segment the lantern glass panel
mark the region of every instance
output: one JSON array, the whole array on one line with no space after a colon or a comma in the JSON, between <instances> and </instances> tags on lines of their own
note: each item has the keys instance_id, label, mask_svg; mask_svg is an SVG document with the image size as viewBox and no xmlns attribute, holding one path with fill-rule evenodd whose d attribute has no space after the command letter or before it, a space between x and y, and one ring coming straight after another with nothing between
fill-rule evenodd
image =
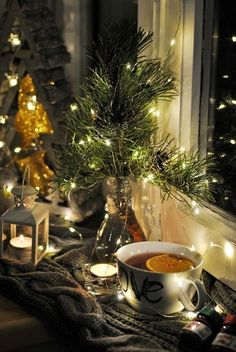
<instances>
[{"instance_id":1,"label":"lantern glass panel","mask_svg":"<svg viewBox=\"0 0 236 352\"><path fill-rule=\"evenodd\" d=\"M8 245L10 238L10 225L6 223L3 223L3 230L2 239L3 247L3 251L5 251Z\"/></svg>"},{"instance_id":2,"label":"lantern glass panel","mask_svg":"<svg viewBox=\"0 0 236 352\"><path fill-rule=\"evenodd\" d=\"M47 220L45 219L39 224L38 229L38 246L37 256L39 259L42 255L47 249Z\"/></svg>"}]
</instances>

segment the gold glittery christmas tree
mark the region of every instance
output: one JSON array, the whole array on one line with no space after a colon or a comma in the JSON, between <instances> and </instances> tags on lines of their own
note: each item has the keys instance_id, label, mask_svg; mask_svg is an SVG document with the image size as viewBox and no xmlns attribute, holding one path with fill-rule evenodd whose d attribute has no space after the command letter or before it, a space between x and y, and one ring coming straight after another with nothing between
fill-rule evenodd
<instances>
[{"instance_id":1,"label":"gold glittery christmas tree","mask_svg":"<svg viewBox=\"0 0 236 352\"><path fill-rule=\"evenodd\" d=\"M45 164L45 155L46 151L43 149L42 144L43 143L40 139L40 134L52 134L53 130L48 116L42 104L37 99L36 90L31 77L28 73L22 80L20 85L18 97L18 111L15 120L15 130L19 133L21 140L21 147L23 151L24 157L17 156L15 160L21 171L25 169L26 165L29 165L31 172L31 178L30 180L31 184L39 190L39 196L44 197L48 195L48 184L53 175L53 171Z\"/></svg>"}]
</instances>

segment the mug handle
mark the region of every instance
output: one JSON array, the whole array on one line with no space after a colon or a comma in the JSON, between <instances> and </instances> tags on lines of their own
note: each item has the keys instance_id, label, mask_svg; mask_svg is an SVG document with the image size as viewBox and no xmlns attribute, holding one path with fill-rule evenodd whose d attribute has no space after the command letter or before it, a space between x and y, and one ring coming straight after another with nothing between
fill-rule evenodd
<instances>
[{"instance_id":1,"label":"mug handle","mask_svg":"<svg viewBox=\"0 0 236 352\"><path fill-rule=\"evenodd\" d=\"M204 306L207 296L207 294L204 285L201 280L192 278L190 279L181 279L181 283L178 294L178 298L181 302L186 310L191 311L196 311L200 309ZM189 292L190 286L194 286L197 294L197 301L196 305L194 305L191 299Z\"/></svg>"}]
</instances>

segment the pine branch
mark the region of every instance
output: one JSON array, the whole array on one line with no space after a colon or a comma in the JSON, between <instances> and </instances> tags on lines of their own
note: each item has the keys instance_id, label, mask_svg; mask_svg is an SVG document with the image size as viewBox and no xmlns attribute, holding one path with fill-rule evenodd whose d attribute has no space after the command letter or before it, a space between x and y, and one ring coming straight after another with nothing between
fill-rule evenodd
<instances>
[{"instance_id":1,"label":"pine branch","mask_svg":"<svg viewBox=\"0 0 236 352\"><path fill-rule=\"evenodd\" d=\"M55 145L56 183L66 193L70 192L71 187L83 187L87 188L100 182L107 176L119 177L132 175L138 180L146 180L160 186L164 198L185 194L196 200L211 198L212 194L211 185L206 170L210 164L205 160L199 160L198 154L186 155L173 146L173 141L169 136L157 142L158 118L153 112L153 104L157 108L160 101L171 100L176 96L175 79L173 75L160 59L148 60L143 54L144 50L148 47L152 39L152 34L136 28L126 22L112 24L100 37L97 44L88 52L94 61L95 65L82 87L82 96L77 99L77 110L68 111L64 125L69 131L68 141L63 145Z\"/></svg>"}]
</instances>

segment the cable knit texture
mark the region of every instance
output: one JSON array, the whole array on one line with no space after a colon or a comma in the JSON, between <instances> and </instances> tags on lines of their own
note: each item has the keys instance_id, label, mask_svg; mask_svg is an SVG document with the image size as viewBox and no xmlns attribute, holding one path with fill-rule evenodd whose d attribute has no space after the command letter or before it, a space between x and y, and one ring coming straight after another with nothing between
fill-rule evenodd
<instances>
[{"instance_id":1,"label":"cable knit texture","mask_svg":"<svg viewBox=\"0 0 236 352\"><path fill-rule=\"evenodd\" d=\"M114 298L103 298L99 302L83 288L83 279L81 271L81 267L88 259L93 247L94 241L91 231L83 229L84 238L89 235L86 240L79 240L77 235L72 236L66 228L50 228L50 240L62 248L53 258L45 258L35 267L31 264L22 264L4 259L0 261L0 292L18 303L29 312L41 320L55 338L64 345L65 351L128 352L151 352L178 351L178 340L181 329L188 320L183 312L170 317L156 316L150 316L138 313L128 306L124 301L120 302ZM208 274L204 272L203 279L209 295L209 305L213 304L212 300L222 306L227 311L236 312L236 293Z\"/></svg>"}]
</instances>

